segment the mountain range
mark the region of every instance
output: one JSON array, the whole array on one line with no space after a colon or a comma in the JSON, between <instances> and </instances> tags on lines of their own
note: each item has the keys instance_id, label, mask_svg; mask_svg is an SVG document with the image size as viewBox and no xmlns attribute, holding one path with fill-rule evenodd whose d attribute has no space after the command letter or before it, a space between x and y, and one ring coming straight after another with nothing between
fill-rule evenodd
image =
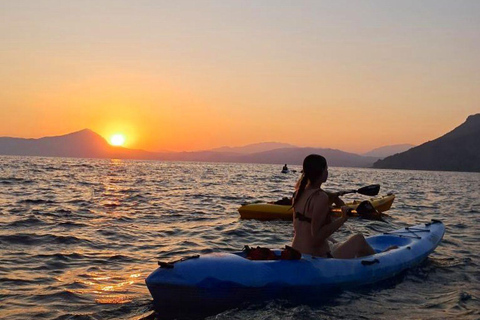
<instances>
[{"instance_id":1,"label":"mountain range","mask_svg":"<svg viewBox=\"0 0 480 320\"><path fill-rule=\"evenodd\" d=\"M286 148L296 148L296 146L290 144L274 142L265 142L261 143L251 144L245 146L237 147L232 147L226 146L218 148L212 149L210 151L219 152L234 153L247 154L259 152L269 151L277 149Z\"/></svg>"},{"instance_id":2,"label":"mountain range","mask_svg":"<svg viewBox=\"0 0 480 320\"><path fill-rule=\"evenodd\" d=\"M334 149L299 147L289 144L274 142L259 143L240 147L223 147L210 150L190 152L152 152L112 146L100 135L88 129L60 136L46 137L38 139L29 139L5 137L0 137L0 154L5 155L30 156L64 157L102 158L139 159L148 160L181 161L227 162L246 163L255 163L286 164L298 165L302 163L305 156L312 153L318 153L323 155L328 159L331 166L368 167L380 158L363 156Z\"/></svg>"},{"instance_id":3,"label":"mountain range","mask_svg":"<svg viewBox=\"0 0 480 320\"><path fill-rule=\"evenodd\" d=\"M365 156L384 158L398 153L405 152L415 146L411 144L395 144L397 145L382 146L384 147L377 148L370 151L361 155Z\"/></svg>"},{"instance_id":4,"label":"mountain range","mask_svg":"<svg viewBox=\"0 0 480 320\"><path fill-rule=\"evenodd\" d=\"M415 147L411 145L395 145L378 148L362 155L342 151L335 149L300 147L289 144L274 142L258 143L240 147L222 147L204 151L186 152L154 152L111 146L103 137L89 129L82 130L64 135L32 139L0 137L0 155L63 157L138 159L143 160L225 162L283 164L301 165L305 156L312 153L322 154L327 158L330 166L347 167L367 167L401 169L464 171L473 171L480 172L480 113L468 117L466 122L440 138Z\"/></svg>"},{"instance_id":5,"label":"mountain range","mask_svg":"<svg viewBox=\"0 0 480 320\"><path fill-rule=\"evenodd\" d=\"M35 156L56 157L71 157L94 158L119 158L142 159L155 159L154 154L141 150L135 150L124 148L111 146L105 139L96 133L88 129L79 131L60 136L45 137L37 139L26 139L20 138L0 137L0 154L5 155Z\"/></svg>"}]
</instances>

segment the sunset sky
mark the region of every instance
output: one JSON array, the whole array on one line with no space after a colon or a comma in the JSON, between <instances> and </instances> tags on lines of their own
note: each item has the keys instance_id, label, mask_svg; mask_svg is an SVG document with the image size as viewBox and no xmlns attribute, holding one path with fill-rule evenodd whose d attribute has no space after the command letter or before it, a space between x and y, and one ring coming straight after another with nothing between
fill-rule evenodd
<instances>
[{"instance_id":1,"label":"sunset sky","mask_svg":"<svg viewBox=\"0 0 480 320\"><path fill-rule=\"evenodd\" d=\"M32 138L64 134L88 128L108 138L117 133L125 134L125 147L149 150L198 150L270 141L284 142L302 146L333 148L353 152L365 152L380 146L404 143L419 144L439 137L462 123L470 114L480 113L480 0L347 1L260 1L204 1L40 0L0 1L0 136Z\"/></svg>"}]
</instances>

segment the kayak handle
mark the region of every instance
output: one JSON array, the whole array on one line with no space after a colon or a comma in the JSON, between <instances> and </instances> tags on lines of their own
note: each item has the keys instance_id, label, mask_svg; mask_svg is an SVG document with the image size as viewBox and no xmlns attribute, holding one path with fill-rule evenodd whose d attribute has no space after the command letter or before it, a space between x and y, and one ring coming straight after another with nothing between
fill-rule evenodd
<instances>
[{"instance_id":1,"label":"kayak handle","mask_svg":"<svg viewBox=\"0 0 480 320\"><path fill-rule=\"evenodd\" d=\"M182 262L191 259L195 259L200 257L200 255L192 255L194 256L184 257L180 259L175 261L169 262L158 261L158 265L162 268L166 268L169 269L174 268L174 264L178 262Z\"/></svg>"},{"instance_id":2,"label":"kayak handle","mask_svg":"<svg viewBox=\"0 0 480 320\"><path fill-rule=\"evenodd\" d=\"M425 226L429 226L436 223L442 223L442 221L437 219L431 219L431 222L430 223L426 223Z\"/></svg>"},{"instance_id":3,"label":"kayak handle","mask_svg":"<svg viewBox=\"0 0 480 320\"><path fill-rule=\"evenodd\" d=\"M362 265L367 266L372 265L378 263L379 263L381 262L377 259L375 259L371 261L365 260L361 261Z\"/></svg>"},{"instance_id":4,"label":"kayak handle","mask_svg":"<svg viewBox=\"0 0 480 320\"><path fill-rule=\"evenodd\" d=\"M158 265L162 268L166 268L169 269L174 268L174 264L169 262L166 262L158 261Z\"/></svg>"}]
</instances>

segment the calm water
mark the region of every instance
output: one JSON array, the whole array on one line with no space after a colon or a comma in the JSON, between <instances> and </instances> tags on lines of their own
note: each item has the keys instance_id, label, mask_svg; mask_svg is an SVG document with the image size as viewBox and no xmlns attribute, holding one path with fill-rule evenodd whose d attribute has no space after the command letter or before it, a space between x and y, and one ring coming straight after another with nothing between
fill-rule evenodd
<instances>
[{"instance_id":1,"label":"calm water","mask_svg":"<svg viewBox=\"0 0 480 320\"><path fill-rule=\"evenodd\" d=\"M156 268L158 260L168 261L188 255L219 251L239 251L245 244L282 247L292 239L292 223L279 221L265 222L239 220L237 209L243 201L272 201L291 194L297 174L280 174L281 165L189 163L45 158L0 157L0 319L138 319L152 317L152 301L144 282L145 277ZM433 218L445 221L446 232L443 242L425 263L400 277L371 287L344 292L313 305L293 305L284 301L273 301L226 311L212 317L218 319L343 319L348 318L363 319L419 319L480 319L480 231L480 173L425 172L343 168L330 168L330 179L324 187L329 190L349 189L375 183L382 184L381 195L393 191L397 196L386 223L354 219L350 219L336 238L341 239L354 232L373 234L427 221Z\"/></svg>"}]
</instances>

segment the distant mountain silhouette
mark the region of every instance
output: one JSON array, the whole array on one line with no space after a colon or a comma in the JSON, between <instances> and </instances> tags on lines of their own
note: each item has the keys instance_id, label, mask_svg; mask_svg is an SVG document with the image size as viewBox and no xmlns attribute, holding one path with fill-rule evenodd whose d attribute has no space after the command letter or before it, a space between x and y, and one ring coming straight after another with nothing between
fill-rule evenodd
<instances>
[{"instance_id":1,"label":"distant mountain silhouette","mask_svg":"<svg viewBox=\"0 0 480 320\"><path fill-rule=\"evenodd\" d=\"M28 139L4 137L0 137L0 154L7 155L39 156L56 157L71 157L94 158L117 158L140 159L156 159L156 154L140 150L133 150L120 147L111 146L105 139L96 133L88 129L86 129L61 136L47 137L36 139Z\"/></svg>"},{"instance_id":2,"label":"distant mountain silhouette","mask_svg":"<svg viewBox=\"0 0 480 320\"><path fill-rule=\"evenodd\" d=\"M452 131L437 139L425 143L402 153L385 158L374 163L375 168L409 169L418 170L460 171L480 172L480 114L476 114L468 117L464 123Z\"/></svg>"},{"instance_id":3,"label":"distant mountain silhouette","mask_svg":"<svg viewBox=\"0 0 480 320\"><path fill-rule=\"evenodd\" d=\"M406 151L415 146L411 144L395 144L397 145L392 145L380 147L372 150L366 153L362 154L364 156L383 158L399 153Z\"/></svg>"},{"instance_id":4,"label":"distant mountain silhouette","mask_svg":"<svg viewBox=\"0 0 480 320\"><path fill-rule=\"evenodd\" d=\"M310 148L302 148L280 143L261 143L235 148L219 148L211 150L195 152L150 152L111 146L104 138L89 129L60 136L48 137L37 139L28 139L4 137L0 137L0 154L7 155L34 156L61 157L104 158L135 159L174 161L234 162L241 163L254 163L287 164L298 165L302 164L304 157L311 153L319 153L325 156L331 166L370 167L377 158L367 157L332 149Z\"/></svg>"},{"instance_id":5,"label":"distant mountain silhouette","mask_svg":"<svg viewBox=\"0 0 480 320\"><path fill-rule=\"evenodd\" d=\"M245 155L237 159L238 162L255 163L289 164L300 165L302 164L305 157L310 154L321 154L327 159L329 166L348 167L368 167L372 165L374 161L379 158L365 157L355 154L334 149L316 148L298 148L285 148Z\"/></svg>"},{"instance_id":6,"label":"distant mountain silhouette","mask_svg":"<svg viewBox=\"0 0 480 320\"><path fill-rule=\"evenodd\" d=\"M250 144L245 146L239 147L230 147L226 146L209 150L216 152L239 153L246 154L259 152L263 152L277 149L286 148L296 148L296 146L290 144L274 142L264 142L262 143Z\"/></svg>"},{"instance_id":7,"label":"distant mountain silhouette","mask_svg":"<svg viewBox=\"0 0 480 320\"><path fill-rule=\"evenodd\" d=\"M365 157L355 154L333 149L311 148L304 148L296 147L294 148L284 148L247 154L231 153L221 153L213 151L190 152L168 153L159 155L158 160L183 161L196 161L219 162L252 163L279 164L301 165L304 159L308 154L315 153L319 153L326 157L330 166L353 167L371 167L378 158L374 157Z\"/></svg>"}]
</instances>

